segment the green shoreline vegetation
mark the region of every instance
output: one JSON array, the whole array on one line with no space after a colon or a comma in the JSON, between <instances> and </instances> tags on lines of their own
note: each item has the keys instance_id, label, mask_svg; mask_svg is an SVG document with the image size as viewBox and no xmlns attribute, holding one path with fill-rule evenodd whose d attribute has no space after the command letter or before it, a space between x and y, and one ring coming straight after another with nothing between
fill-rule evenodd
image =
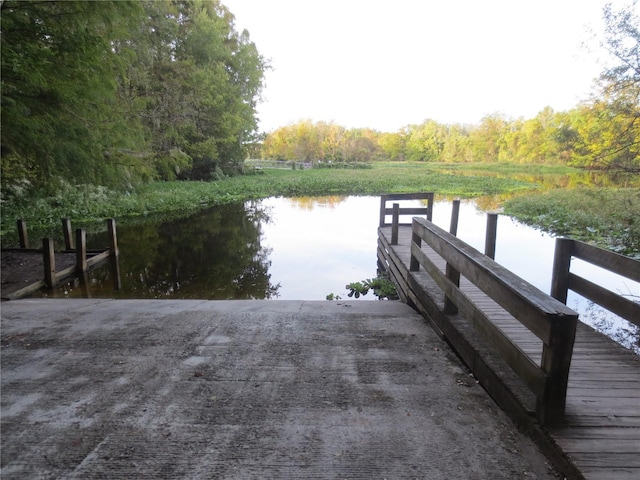
<instances>
[{"instance_id":1,"label":"green shoreline vegetation","mask_svg":"<svg viewBox=\"0 0 640 480\"><path fill-rule=\"evenodd\" d=\"M460 165L400 162L396 163L374 163L370 168L358 169L256 170L254 174L247 174L210 182L156 182L145 184L132 191L122 193L102 187L64 185L55 195L44 198L23 198L3 207L1 234L6 244L15 241L15 220L23 218L35 235L59 228L60 218L70 218L75 225L99 227L104 218L114 217L120 222L134 222L149 219L184 217L215 205L253 200L275 196L293 197L339 195L380 195L386 193L397 193L433 191L445 197L481 198L479 207L490 210L501 210L520 221L556 235L566 235L594 243L628 255L640 256L640 175L626 175L626 187L608 186L584 186L591 182L606 184L606 175L594 179L590 173L565 167L483 165Z\"/></svg>"},{"instance_id":2,"label":"green shoreline vegetation","mask_svg":"<svg viewBox=\"0 0 640 480\"><path fill-rule=\"evenodd\" d=\"M439 195L478 198L480 209L497 209L552 233L588 240L626 254L640 255L640 102L640 20L630 4L619 8L604 6L601 44L613 61L603 69L592 96L565 112L545 107L533 118L507 118L498 113L490 114L475 125L443 124L429 118L393 132L380 132L370 128L346 128L331 122L304 120L265 133L258 130L257 105L262 99L266 71L271 67L246 30L237 31L233 13L219 0L100 1L52 2L6 0L2 3L1 68L3 73L0 104L2 171L0 176L1 236L3 245L15 244L15 220L25 218L33 239L57 228L62 217L91 229L111 216L123 223L182 217L211 206L275 196L378 195L383 193L432 191ZM249 155L280 164L299 160L315 168L282 170L254 168L245 160Z\"/></svg>"}]
</instances>

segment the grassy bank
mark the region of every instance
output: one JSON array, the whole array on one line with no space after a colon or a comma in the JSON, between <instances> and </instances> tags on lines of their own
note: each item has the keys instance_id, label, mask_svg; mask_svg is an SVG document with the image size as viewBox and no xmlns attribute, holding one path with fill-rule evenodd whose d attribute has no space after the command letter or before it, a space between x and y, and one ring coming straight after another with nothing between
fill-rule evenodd
<instances>
[{"instance_id":1,"label":"grassy bank","mask_svg":"<svg viewBox=\"0 0 640 480\"><path fill-rule=\"evenodd\" d=\"M524 191L533 187L532 183L502 178L493 178L482 176L461 176L439 172L419 164L382 164L370 169L347 170L342 169L282 170L263 170L261 174L240 176L213 182L155 182L140 187L133 192L121 193L110 191L101 187L67 187L62 189L53 197L22 200L13 204L3 205L2 235L14 229L16 218L24 218L32 228L45 228L58 225L62 217L70 218L75 224L88 224L114 216L120 221L148 215L185 215L206 207L221 204L277 196L366 195L422 191L434 191L440 194L472 197Z\"/></svg>"},{"instance_id":2,"label":"grassy bank","mask_svg":"<svg viewBox=\"0 0 640 480\"><path fill-rule=\"evenodd\" d=\"M568 235L610 246L626 253L640 251L640 188L584 187L585 173L566 168L501 165L459 165L400 163L375 164L371 169L264 170L259 174L242 176L214 182L158 182L145 185L132 192L119 193L100 187L68 187L60 189L54 197L23 199L15 203L3 205L2 216L3 245L14 235L16 218L25 218L35 238L49 229L58 227L61 218L70 218L74 225L90 226L113 216L121 223L147 218L184 216L213 205L257 199L273 196L378 195L385 193L422 192L433 191L438 194L465 198L491 196L502 198L513 197L504 203L506 213L552 233ZM581 188L571 188L571 174L580 179ZM548 190L551 176L560 188ZM545 193L539 192L544 182ZM548 179L542 183L540 176Z\"/></svg>"}]
</instances>

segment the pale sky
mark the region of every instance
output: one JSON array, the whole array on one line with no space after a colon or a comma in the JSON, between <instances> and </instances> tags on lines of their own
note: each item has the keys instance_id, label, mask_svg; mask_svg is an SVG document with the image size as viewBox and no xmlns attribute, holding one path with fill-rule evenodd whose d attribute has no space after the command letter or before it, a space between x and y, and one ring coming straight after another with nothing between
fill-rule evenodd
<instances>
[{"instance_id":1,"label":"pale sky","mask_svg":"<svg viewBox=\"0 0 640 480\"><path fill-rule=\"evenodd\" d=\"M511 118L532 118L546 106L565 111L588 97L594 81L602 69L602 52L592 38L593 32L601 33L603 0L221 0L235 16L237 30L247 29L261 54L270 61L273 70L266 72L266 85L258 112L261 131L267 131L305 119L333 122L348 128L372 128L393 133L404 126L432 119L442 123L477 123L488 114L501 113ZM618 0L613 5L627 4L630 0Z\"/></svg>"}]
</instances>

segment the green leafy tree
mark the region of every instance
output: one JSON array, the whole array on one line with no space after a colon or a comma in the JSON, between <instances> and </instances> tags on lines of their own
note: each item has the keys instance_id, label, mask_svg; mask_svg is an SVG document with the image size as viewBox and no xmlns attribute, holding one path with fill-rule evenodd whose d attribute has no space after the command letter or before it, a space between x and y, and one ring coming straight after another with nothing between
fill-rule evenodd
<instances>
[{"instance_id":1,"label":"green leafy tree","mask_svg":"<svg viewBox=\"0 0 640 480\"><path fill-rule=\"evenodd\" d=\"M635 9L637 1L618 10L614 9L611 4L607 4L603 11L605 30L602 45L614 60L603 71L600 78L601 97L595 101L594 107L598 112L601 123L602 138L598 147L592 147L593 163L608 167L614 167L632 171L640 171L640 19Z\"/></svg>"},{"instance_id":2,"label":"green leafy tree","mask_svg":"<svg viewBox=\"0 0 640 480\"><path fill-rule=\"evenodd\" d=\"M223 170L229 173L246 155L245 145L252 143L258 129L255 109L262 88L263 74L267 65L246 31L239 33L235 30L234 17L226 7L217 1L186 0L186 1L146 2L148 29L151 33L148 64L151 71L141 78L149 81L150 89L146 95L145 114L146 124L152 135L153 148L160 164L165 166L167 157L171 158L175 150L183 152L191 162L183 168L170 161L176 168L178 177L193 179L208 179L221 176Z\"/></svg>"},{"instance_id":3,"label":"green leafy tree","mask_svg":"<svg viewBox=\"0 0 640 480\"><path fill-rule=\"evenodd\" d=\"M8 184L22 181L33 187L51 187L53 178L63 178L70 181L114 184L127 172L116 153L117 149L131 147L143 138L139 122L123 120L122 107L116 94L118 79L129 57L116 54L113 45L126 37L129 28L140 20L141 10L136 2L110 2L3 1L2 6L1 58L2 78L2 150L3 192Z\"/></svg>"}]
</instances>

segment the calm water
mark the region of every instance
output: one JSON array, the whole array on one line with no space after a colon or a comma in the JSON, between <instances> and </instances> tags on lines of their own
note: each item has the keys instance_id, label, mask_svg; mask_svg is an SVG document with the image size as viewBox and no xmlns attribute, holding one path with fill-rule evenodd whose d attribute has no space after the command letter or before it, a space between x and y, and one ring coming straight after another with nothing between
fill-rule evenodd
<instances>
[{"instance_id":1,"label":"calm water","mask_svg":"<svg viewBox=\"0 0 640 480\"><path fill-rule=\"evenodd\" d=\"M90 296L113 298L175 298L324 300L329 293L347 299L345 284L377 276L376 256L379 197L321 197L317 198L272 198L260 201L216 207L189 218L163 223L148 223L132 226L118 226L122 288L114 292L110 268L101 268L91 273ZM502 215L498 220L496 261L545 292L549 293L555 239ZM567 304L579 312L583 321L595 326L627 345L638 344L638 328L603 311L571 292ZM461 203L458 237L480 250L484 250L486 215L477 206L488 202L469 200ZM640 296L640 284L626 280L585 263L574 261L571 270L619 293ZM442 199L434 205L434 223L448 230L452 203ZM83 296L82 289L69 284L55 292L55 296ZM107 244L103 234L89 237L89 247L97 248ZM376 300L371 293L362 300ZM402 205L418 204L415 200Z\"/></svg>"}]
</instances>

